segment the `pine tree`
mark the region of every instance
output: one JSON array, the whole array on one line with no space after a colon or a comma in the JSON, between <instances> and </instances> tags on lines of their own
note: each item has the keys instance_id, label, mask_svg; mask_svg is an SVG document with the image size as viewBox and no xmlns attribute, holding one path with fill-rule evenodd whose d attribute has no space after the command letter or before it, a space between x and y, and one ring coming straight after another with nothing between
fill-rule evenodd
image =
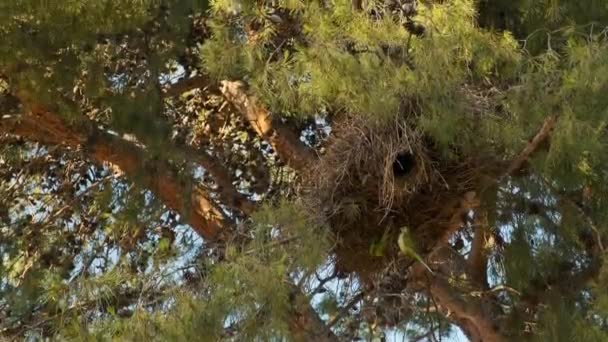
<instances>
[{"instance_id":1,"label":"pine tree","mask_svg":"<svg viewBox=\"0 0 608 342\"><path fill-rule=\"evenodd\" d=\"M608 339L608 274L606 265L608 182L607 135L608 105L608 6L601 1L405 0L326 1L156 0L45 1L17 0L0 3L0 334L7 340L318 341L410 339L416 341L453 337L460 331L472 341L599 341Z\"/></svg>"}]
</instances>

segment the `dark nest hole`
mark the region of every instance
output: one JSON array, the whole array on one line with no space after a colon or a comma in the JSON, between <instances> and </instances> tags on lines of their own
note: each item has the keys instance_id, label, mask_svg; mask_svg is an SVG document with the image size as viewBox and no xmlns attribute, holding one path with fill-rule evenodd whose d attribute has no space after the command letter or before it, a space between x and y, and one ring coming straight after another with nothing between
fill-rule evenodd
<instances>
[{"instance_id":1,"label":"dark nest hole","mask_svg":"<svg viewBox=\"0 0 608 342\"><path fill-rule=\"evenodd\" d=\"M411 152L407 151L403 151L398 153L394 160L392 164L393 176L396 178L401 178L407 176L415 168L416 162L415 156Z\"/></svg>"}]
</instances>

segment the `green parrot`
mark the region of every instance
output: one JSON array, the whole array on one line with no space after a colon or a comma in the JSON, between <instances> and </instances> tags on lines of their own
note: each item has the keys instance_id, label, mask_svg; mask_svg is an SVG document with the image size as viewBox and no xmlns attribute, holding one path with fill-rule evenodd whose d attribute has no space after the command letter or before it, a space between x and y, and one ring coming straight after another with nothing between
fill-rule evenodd
<instances>
[{"instance_id":1,"label":"green parrot","mask_svg":"<svg viewBox=\"0 0 608 342\"><path fill-rule=\"evenodd\" d=\"M429 267L415 250L415 243L407 227L402 227L401 232L398 238L398 245L402 253L409 257L412 257L426 267L431 274L435 274L430 267Z\"/></svg>"}]
</instances>

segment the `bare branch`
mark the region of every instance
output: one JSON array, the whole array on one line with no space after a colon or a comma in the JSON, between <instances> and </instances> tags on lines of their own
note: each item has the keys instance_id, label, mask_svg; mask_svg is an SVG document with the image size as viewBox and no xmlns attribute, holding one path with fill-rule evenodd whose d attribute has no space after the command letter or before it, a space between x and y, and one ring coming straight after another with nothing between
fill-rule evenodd
<instances>
[{"instance_id":1,"label":"bare branch","mask_svg":"<svg viewBox=\"0 0 608 342\"><path fill-rule=\"evenodd\" d=\"M487 215L482 209L475 212L474 236L471 248L471 252L468 261L470 274L472 279L484 288L487 288L487 241L490 236L489 231Z\"/></svg>"},{"instance_id":2,"label":"bare branch","mask_svg":"<svg viewBox=\"0 0 608 342\"><path fill-rule=\"evenodd\" d=\"M557 122L557 116L552 115L547 117L544 121L543 124L535 136L531 139L527 145L516 158L512 161L507 169L507 174L512 175L516 173L521 170L524 165L529 159L532 154L539 148L539 146L549 138L551 132L555 126Z\"/></svg>"},{"instance_id":3,"label":"bare branch","mask_svg":"<svg viewBox=\"0 0 608 342\"><path fill-rule=\"evenodd\" d=\"M270 113L266 108L259 104L256 98L246 93L245 84L239 81L222 81L221 92L232 105L236 107L260 137L269 142L280 158L284 161L291 167L297 170L302 170L308 164L314 160L315 156L310 149L301 142L298 136L287 127L280 122L273 120Z\"/></svg>"},{"instance_id":4,"label":"bare branch","mask_svg":"<svg viewBox=\"0 0 608 342\"><path fill-rule=\"evenodd\" d=\"M327 326L331 328L332 327L336 324L343 318L348 315L351 308L352 308L363 299L365 295L365 291L361 291L356 295L352 298L350 302L340 310L340 311L332 320L328 322Z\"/></svg>"},{"instance_id":5,"label":"bare branch","mask_svg":"<svg viewBox=\"0 0 608 342\"><path fill-rule=\"evenodd\" d=\"M200 75L189 78L182 79L166 88L165 87L164 96L169 97L177 96L189 91L196 89L200 89L209 88L215 84L206 76L202 75Z\"/></svg>"},{"instance_id":6,"label":"bare branch","mask_svg":"<svg viewBox=\"0 0 608 342\"><path fill-rule=\"evenodd\" d=\"M137 175L143 186L149 189L159 197L169 208L182 212L188 221L199 234L208 239L217 238L219 233L226 222L224 215L207 196L206 192L201 189L193 189L190 203L184 202L183 195L189 192L185 185L179 182L177 173L170 168L168 164L163 162L146 160L144 150L136 145L111 134L100 130L88 122L82 123L79 127L69 126L57 115L40 106L32 106L31 111L15 120L0 121L0 132L17 135L29 140L51 145L61 145L75 149L85 147L91 159L100 163L109 163L118 167L122 172L132 176ZM190 208L187 212L183 210Z\"/></svg>"},{"instance_id":7,"label":"bare branch","mask_svg":"<svg viewBox=\"0 0 608 342\"><path fill-rule=\"evenodd\" d=\"M289 166L297 170L302 169L315 158L311 150L300 141L298 136L287 127L280 122L272 120L270 113L264 106L260 105L256 98L246 93L246 87L244 82L240 81L233 81L223 80L220 89L224 96L243 116L247 120L258 135L270 143L273 148L282 160L286 162ZM166 89L164 95L168 97L175 96L194 89L201 88L211 88L215 85L207 76L201 75L186 79L181 80Z\"/></svg>"}]
</instances>

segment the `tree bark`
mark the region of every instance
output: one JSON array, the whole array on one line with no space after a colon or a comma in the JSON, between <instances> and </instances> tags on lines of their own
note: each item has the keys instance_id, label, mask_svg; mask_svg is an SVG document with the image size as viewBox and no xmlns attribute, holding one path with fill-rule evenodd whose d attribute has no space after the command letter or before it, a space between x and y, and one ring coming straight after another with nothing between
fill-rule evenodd
<instances>
[{"instance_id":1,"label":"tree bark","mask_svg":"<svg viewBox=\"0 0 608 342\"><path fill-rule=\"evenodd\" d=\"M226 223L226 219L222 213L200 188L193 189L189 203L183 196L189 192L186 184L179 182L179 175L164 162L145 159L145 150L132 143L97 128L88 122L77 127L66 125L60 117L43 107L32 105L29 113L10 119L6 118L0 121L0 132L8 133L20 136L28 140L48 145L62 145L73 149L84 148L92 160L99 163L107 162L113 164L126 174L139 180L143 186L150 190L171 209L181 212L191 226L202 236L209 238L217 238Z\"/></svg>"},{"instance_id":2,"label":"tree bark","mask_svg":"<svg viewBox=\"0 0 608 342\"><path fill-rule=\"evenodd\" d=\"M459 254L448 246L437 247L428 257L429 263L437 272L428 281L428 293L438 305L447 318L459 325L472 342L498 342L508 340L499 331L498 316L500 309L496 307L491 299L485 297L492 294L486 294L483 287L471 278L466 260Z\"/></svg>"},{"instance_id":3,"label":"tree bark","mask_svg":"<svg viewBox=\"0 0 608 342\"><path fill-rule=\"evenodd\" d=\"M490 236L487 215L484 210L478 210L475 214L474 236L472 242L470 255L468 259L469 272L473 281L480 285L483 289L487 289L487 258L488 250L487 243Z\"/></svg>"},{"instance_id":4,"label":"tree bark","mask_svg":"<svg viewBox=\"0 0 608 342\"><path fill-rule=\"evenodd\" d=\"M293 309L291 313L292 317L288 322L290 331L291 331L293 340L297 342L335 342L339 341L337 337L331 330L329 326L322 320L319 317L309 304L309 300L300 290L297 286L291 284L291 304Z\"/></svg>"},{"instance_id":5,"label":"tree bark","mask_svg":"<svg viewBox=\"0 0 608 342\"><path fill-rule=\"evenodd\" d=\"M298 136L287 127L280 122L273 120L269 111L263 106L259 104L256 98L246 93L245 84L240 81L222 81L221 92L230 103L237 108L260 137L267 141L282 160L286 162L289 166L297 170L302 170L316 158L311 150L300 141Z\"/></svg>"},{"instance_id":6,"label":"tree bark","mask_svg":"<svg viewBox=\"0 0 608 342\"><path fill-rule=\"evenodd\" d=\"M315 157L314 153L300 141L298 136L282 123L272 119L270 113L264 106L260 105L257 99L246 92L246 86L244 82L240 81L231 81L225 80L221 82L221 92L226 99L237 109L250 124L254 130L260 137L268 142L276 152L281 160L285 161L288 165L296 170L303 170L307 164L314 161ZM166 96L176 96L191 90L201 88L212 88L213 82L207 77L203 75L199 75L188 79L181 80L167 88L164 94Z\"/></svg>"}]
</instances>

